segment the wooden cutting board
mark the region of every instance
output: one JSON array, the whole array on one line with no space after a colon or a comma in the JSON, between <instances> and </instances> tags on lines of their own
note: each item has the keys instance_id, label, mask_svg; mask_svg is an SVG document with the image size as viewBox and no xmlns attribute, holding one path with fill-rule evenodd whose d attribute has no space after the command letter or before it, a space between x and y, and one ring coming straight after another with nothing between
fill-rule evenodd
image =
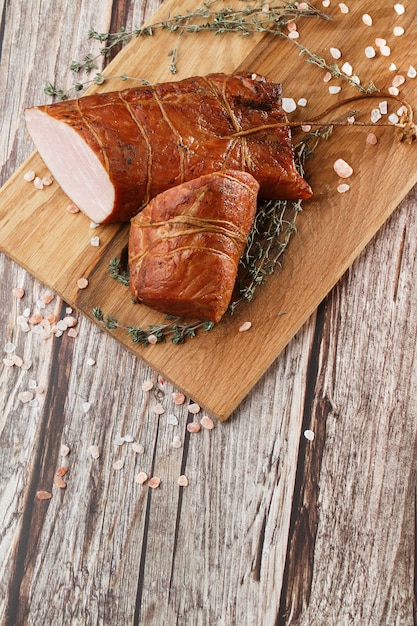
<instances>
[{"instance_id":1,"label":"wooden cutting board","mask_svg":"<svg viewBox=\"0 0 417 626\"><path fill-rule=\"evenodd\" d=\"M226 420L353 261L417 180L416 155L417 146L400 143L393 128L385 126L371 130L379 137L376 145L367 144L368 127L338 127L329 140L320 144L314 156L307 164L307 175L315 196L305 204L282 266L258 291L254 300L226 318L209 333L204 332L180 346L167 343L144 347L134 344L122 330L113 331L116 338L219 420ZM98 307L124 324L146 326L164 319L145 307L131 305L128 289L109 277L108 262L121 252L127 241L127 226L102 226L92 231L89 220L81 214L71 215L64 210L69 202L56 183L40 192L23 180L24 173L31 168L42 177L48 172L35 152L0 191L0 249L85 315L94 320L91 309ZM289 116L294 120L308 120L337 101L358 94L357 90L341 78L324 83L325 71L307 62L293 42L261 34L243 37L233 34L215 36L211 33L180 35L155 29L152 37L135 38L119 54L106 70L108 76L127 74L154 82L181 79L191 75L220 71L246 70L262 74L283 83L284 96L309 101ZM339 48L343 54L338 66L348 60L363 84L372 79L380 90L386 90L397 73L407 78L400 89L402 97L415 102L417 80L406 77L414 45L412 29L417 19L417 8L408 8L401 17L393 10L393 2L368 0L366 10L374 18L372 27L362 22L362 9L347 0L351 10L344 15L335 1L327 11L333 20L306 19L298 21L299 43L333 64L330 48ZM349 180L350 190L342 195L336 191L340 180L333 170L333 163L339 156L351 164L355 172ZM151 23L201 6L198 2L190 1L179 4L172 0L166 0ZM387 99L379 95L370 102L349 105L364 112L359 119L369 121L370 109ZM392 51L389 57L383 56L375 46L375 37L385 38ZM93 90L126 89L127 83L115 79ZM177 74L171 74L169 50L178 49ZM377 49L376 57L368 60L363 50L371 44ZM87 276L90 285L84 290L78 289L76 280ZM243 321L251 321L252 327L247 333L238 330ZM330 95L328 85L342 86L340 94ZM101 243L98 248L89 245L92 235L98 235ZM402 26L406 32L400 37L393 34L393 26ZM389 101L389 113L396 112L400 103ZM346 106L326 119L332 119L349 110ZM225 4L218 2L213 6L223 8ZM388 68L394 62L398 71Z\"/></svg>"}]
</instances>

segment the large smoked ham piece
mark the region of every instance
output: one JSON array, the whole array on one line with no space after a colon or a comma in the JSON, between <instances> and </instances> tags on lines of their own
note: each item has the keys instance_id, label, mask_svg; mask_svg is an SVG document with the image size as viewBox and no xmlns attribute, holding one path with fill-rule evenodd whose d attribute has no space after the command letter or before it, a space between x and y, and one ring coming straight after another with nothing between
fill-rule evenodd
<instances>
[{"instance_id":1,"label":"large smoked ham piece","mask_svg":"<svg viewBox=\"0 0 417 626\"><path fill-rule=\"evenodd\" d=\"M301 199L311 196L311 188L295 169L292 141L285 114L281 106L281 86L260 76L247 74L212 74L167 83L87 96L77 99L27 109L25 113L27 128L44 162L65 193L91 219L98 223L127 221L156 195L169 188L205 174L227 169L249 171L260 184L260 196L269 199Z\"/></svg>"},{"instance_id":2,"label":"large smoked ham piece","mask_svg":"<svg viewBox=\"0 0 417 626\"><path fill-rule=\"evenodd\" d=\"M233 292L239 262L255 215L259 185L252 175L241 171L226 170L203 176L170 189L156 196L144 209L132 219L129 240L129 263L131 292L134 299L164 313L202 320L218 322L227 309Z\"/></svg>"}]
</instances>

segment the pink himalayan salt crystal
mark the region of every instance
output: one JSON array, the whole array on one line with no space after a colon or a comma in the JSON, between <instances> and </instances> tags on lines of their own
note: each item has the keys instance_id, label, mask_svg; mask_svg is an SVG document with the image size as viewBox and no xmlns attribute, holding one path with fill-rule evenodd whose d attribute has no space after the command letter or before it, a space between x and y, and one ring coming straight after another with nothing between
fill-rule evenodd
<instances>
[{"instance_id":1,"label":"pink himalayan salt crystal","mask_svg":"<svg viewBox=\"0 0 417 626\"><path fill-rule=\"evenodd\" d=\"M378 140L377 139L376 135L373 133L369 133L366 140L368 144L372 145L376 145Z\"/></svg>"},{"instance_id":2,"label":"pink himalayan salt crystal","mask_svg":"<svg viewBox=\"0 0 417 626\"><path fill-rule=\"evenodd\" d=\"M342 178L348 178L353 174L353 170L351 166L345 161L343 159L339 158L334 163L333 168L337 175Z\"/></svg>"}]
</instances>

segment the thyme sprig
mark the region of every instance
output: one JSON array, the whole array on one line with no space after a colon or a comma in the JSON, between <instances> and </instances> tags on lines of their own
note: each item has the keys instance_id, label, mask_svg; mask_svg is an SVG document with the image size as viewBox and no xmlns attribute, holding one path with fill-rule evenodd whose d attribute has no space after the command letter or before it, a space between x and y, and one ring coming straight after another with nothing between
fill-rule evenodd
<instances>
[{"instance_id":1,"label":"thyme sprig","mask_svg":"<svg viewBox=\"0 0 417 626\"><path fill-rule=\"evenodd\" d=\"M145 345L160 343L165 342L168 337L173 344L183 344L187 338L194 338L199 329L210 331L214 326L214 322L204 321L186 321L176 316L166 316L166 322L158 325L150 325L146 328L142 327L129 325L125 326L119 323L115 317L111 316L105 316L99 307L95 307L92 311L94 318L108 330L113 331L119 329L124 330L134 343Z\"/></svg>"}]
</instances>

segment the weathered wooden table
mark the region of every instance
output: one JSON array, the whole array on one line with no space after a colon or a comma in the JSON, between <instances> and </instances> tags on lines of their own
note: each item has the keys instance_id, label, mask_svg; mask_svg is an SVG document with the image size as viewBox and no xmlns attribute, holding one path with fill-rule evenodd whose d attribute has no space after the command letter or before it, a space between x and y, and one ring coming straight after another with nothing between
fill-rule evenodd
<instances>
[{"instance_id":1,"label":"weathered wooden table","mask_svg":"<svg viewBox=\"0 0 417 626\"><path fill-rule=\"evenodd\" d=\"M194 419L188 397L183 405L174 404L172 386L90 321L79 315L75 333L46 339L25 330L17 320L43 298L49 289L4 256L0 256L1 288L0 325L6 363L1 367L0 452L0 623L6 625L208 625L409 625L415 623L415 552L417 381L415 362L417 327L417 288L415 284L417 227L417 192L415 187L227 422L190 434L186 424ZM5 182L33 149L23 127L23 107L45 101L45 83L68 84L68 62L89 52L88 26L104 32L137 26L152 15L162 0L80 0L76 2L32 0L26 3L2 2L1 51L1 183ZM156 489L135 480L140 470L162 481ZM67 304L55 296L47 310L63 318ZM23 299L13 297L15 287L25 290ZM186 476L189 486L179 486L177 477ZM51 493L51 499L38 499L41 491ZM303 436L306 429L314 433L313 441ZM62 466L68 469L63 478L56 475ZM95 459L91 445L96 445L100 456ZM6 365L15 354L15 366ZM158 415L158 402L166 411Z\"/></svg>"}]
</instances>

